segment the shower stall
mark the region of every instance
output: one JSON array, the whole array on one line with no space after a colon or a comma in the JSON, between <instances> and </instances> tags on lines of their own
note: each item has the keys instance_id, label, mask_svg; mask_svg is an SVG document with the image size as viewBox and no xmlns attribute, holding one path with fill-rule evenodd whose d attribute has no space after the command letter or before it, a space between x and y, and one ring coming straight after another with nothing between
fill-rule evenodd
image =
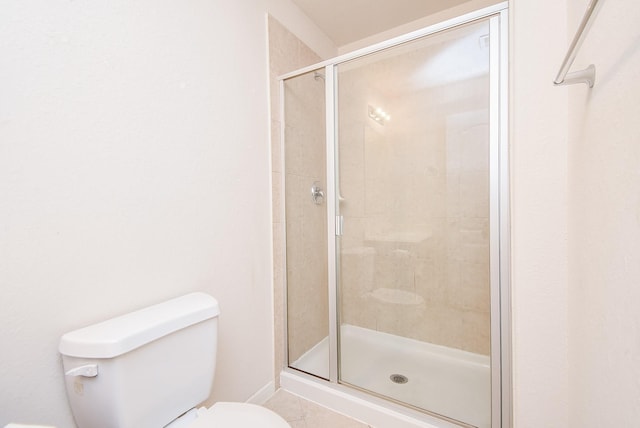
<instances>
[{"instance_id":1,"label":"shower stall","mask_svg":"<svg viewBox=\"0 0 640 428\"><path fill-rule=\"evenodd\" d=\"M280 78L286 259L287 382L297 380L393 410L431 427L510 428L508 315L509 277L507 103L507 4L499 4L285 75Z\"/></svg>"}]
</instances>

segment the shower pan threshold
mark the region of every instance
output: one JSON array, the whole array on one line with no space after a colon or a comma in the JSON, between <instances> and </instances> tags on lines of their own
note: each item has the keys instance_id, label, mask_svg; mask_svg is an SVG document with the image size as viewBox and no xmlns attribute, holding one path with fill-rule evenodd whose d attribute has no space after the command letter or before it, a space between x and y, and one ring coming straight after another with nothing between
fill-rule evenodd
<instances>
[{"instance_id":1,"label":"shower pan threshold","mask_svg":"<svg viewBox=\"0 0 640 428\"><path fill-rule=\"evenodd\" d=\"M370 391L374 391L383 396L459 420L476 427L490 427L490 395L487 390L490 383L490 372L489 357L456 349L406 338L347 324L341 327L341 370L343 382ZM291 365L297 369L311 373L328 373L329 340L325 338ZM429 422L424 422L426 414L390 403L396 412L408 412L413 420L407 425L402 425L396 420L384 425L380 424L380 415L362 420L378 428L388 427L459 427L428 416ZM351 388L317 380L319 384L348 393L364 394ZM283 375L296 377L297 371L286 371ZM325 397L327 407L331 407L332 397ZM387 407L387 401L376 397L376 401ZM286 390L290 383L288 378L282 382ZM313 380L300 373L300 379ZM370 395L362 395L367 401L371 401ZM348 415L357 417L350 408Z\"/></svg>"}]
</instances>

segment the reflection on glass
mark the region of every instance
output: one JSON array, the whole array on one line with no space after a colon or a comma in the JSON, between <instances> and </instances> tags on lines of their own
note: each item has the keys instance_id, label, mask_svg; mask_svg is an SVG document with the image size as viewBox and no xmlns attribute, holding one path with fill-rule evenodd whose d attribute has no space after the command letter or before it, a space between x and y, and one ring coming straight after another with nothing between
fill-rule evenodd
<instances>
[{"instance_id":1,"label":"reflection on glass","mask_svg":"<svg viewBox=\"0 0 640 428\"><path fill-rule=\"evenodd\" d=\"M338 65L338 93L339 213L344 219L344 233L337 246L340 292L340 381L424 410L479 427L490 427L490 407L489 146L489 57L487 20L448 31Z\"/></svg>"}]
</instances>

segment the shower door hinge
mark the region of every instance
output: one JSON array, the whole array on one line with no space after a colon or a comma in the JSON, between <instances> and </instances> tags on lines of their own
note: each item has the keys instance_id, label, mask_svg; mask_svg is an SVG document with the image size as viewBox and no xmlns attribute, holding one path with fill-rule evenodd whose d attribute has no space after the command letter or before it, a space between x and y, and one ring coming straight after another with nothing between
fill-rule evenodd
<instances>
[{"instance_id":1,"label":"shower door hinge","mask_svg":"<svg viewBox=\"0 0 640 428\"><path fill-rule=\"evenodd\" d=\"M335 235L337 236L341 236L343 235L344 217L342 216L336 216L335 219Z\"/></svg>"}]
</instances>

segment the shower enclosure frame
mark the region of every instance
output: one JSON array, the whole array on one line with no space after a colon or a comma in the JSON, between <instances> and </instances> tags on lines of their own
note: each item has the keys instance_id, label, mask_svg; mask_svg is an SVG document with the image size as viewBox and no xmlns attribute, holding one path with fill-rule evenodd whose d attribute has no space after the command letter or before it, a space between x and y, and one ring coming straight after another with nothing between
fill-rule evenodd
<instances>
[{"instance_id":1,"label":"shower enclosure frame","mask_svg":"<svg viewBox=\"0 0 640 428\"><path fill-rule=\"evenodd\" d=\"M490 165L490 235L491 339L491 428L512 428L511 365L510 218L508 95L509 70L508 65L508 2L503 2L447 20L404 35L279 76L281 131L280 151L285 172L285 129L284 80L324 68L326 112L326 188L328 287L329 309L329 381L289 367L288 355L285 367L280 375L281 385L287 389L338 410L344 411L366 422L388 423L400 427L429 427L438 428L467 426L459 422L401 405L353 387L339 383L338 312L338 266L336 256L336 232L341 227L336 211L336 184L338 180L336 121L337 115L335 76L339 64L485 18L489 23L490 56L489 63L490 88L489 129ZM288 334L284 335L284 347L288 350ZM284 282L285 300L287 293L287 279L285 274ZM284 310L284 321L287 326L287 311ZM284 189L285 173L280 186ZM286 227L282 236L286 243ZM287 273L286 256L283 268Z\"/></svg>"}]
</instances>

